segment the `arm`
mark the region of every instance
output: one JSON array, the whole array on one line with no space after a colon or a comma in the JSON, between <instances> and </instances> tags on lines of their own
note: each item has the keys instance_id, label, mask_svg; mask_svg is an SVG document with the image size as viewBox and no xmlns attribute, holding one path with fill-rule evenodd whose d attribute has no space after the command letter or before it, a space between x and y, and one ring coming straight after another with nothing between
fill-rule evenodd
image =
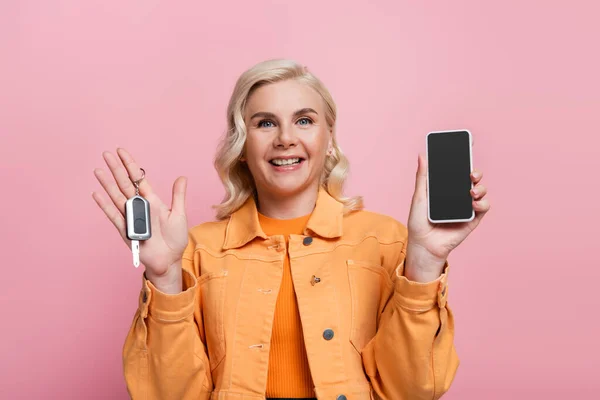
<instances>
[{"instance_id":1,"label":"arm","mask_svg":"<svg viewBox=\"0 0 600 400\"><path fill-rule=\"evenodd\" d=\"M394 289L382 313L378 331L375 336L362 351L363 364L375 391L383 399L397 400L438 399L449 389L459 364L453 342L454 326L452 314L446 303L448 264L445 265L441 276L432 282L421 283L408 280L404 275L404 264L406 257L406 246L404 242L397 258L398 265L393 275Z\"/></svg>"},{"instance_id":2,"label":"arm","mask_svg":"<svg viewBox=\"0 0 600 400\"><path fill-rule=\"evenodd\" d=\"M200 314L201 298L194 271L199 269L194 266L193 246L190 242L182 260L182 291L177 294L167 294L159 290L143 276L143 287L140 295L139 306L123 347L123 360L124 374L128 392L132 399L208 399L212 390L212 381L205 344L203 340L203 322Z\"/></svg>"}]
</instances>

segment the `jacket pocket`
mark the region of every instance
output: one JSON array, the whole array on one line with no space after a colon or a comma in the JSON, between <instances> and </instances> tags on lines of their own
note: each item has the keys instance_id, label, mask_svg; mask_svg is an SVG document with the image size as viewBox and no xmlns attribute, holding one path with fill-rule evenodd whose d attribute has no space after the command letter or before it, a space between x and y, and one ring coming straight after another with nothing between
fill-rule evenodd
<instances>
[{"instance_id":1,"label":"jacket pocket","mask_svg":"<svg viewBox=\"0 0 600 400\"><path fill-rule=\"evenodd\" d=\"M201 275L198 280L202 301L202 315L208 355L211 371L215 369L223 359L225 354L225 346L223 314L225 297L225 280L227 276L227 271L213 272Z\"/></svg>"},{"instance_id":2,"label":"jacket pocket","mask_svg":"<svg viewBox=\"0 0 600 400\"><path fill-rule=\"evenodd\" d=\"M360 354L362 350L375 335L378 328L380 316L387 300L388 294L392 288L392 282L387 272L382 266L367 262L354 260L347 260L349 282L351 297L351 315L350 340L356 351Z\"/></svg>"}]
</instances>

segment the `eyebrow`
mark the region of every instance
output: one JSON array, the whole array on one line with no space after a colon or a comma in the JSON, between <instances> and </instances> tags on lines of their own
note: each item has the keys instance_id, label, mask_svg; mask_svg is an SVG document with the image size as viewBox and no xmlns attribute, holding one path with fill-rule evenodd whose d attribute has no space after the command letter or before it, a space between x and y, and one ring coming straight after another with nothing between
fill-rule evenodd
<instances>
[{"instance_id":1,"label":"eyebrow","mask_svg":"<svg viewBox=\"0 0 600 400\"><path fill-rule=\"evenodd\" d=\"M259 118L257 117L266 118L271 118L275 119L277 118L275 114L268 112L258 112L254 114L253 114L251 118L249 119ZM317 115L319 114L313 109L311 108L303 108L294 112L293 116L296 117L303 114L313 113Z\"/></svg>"}]
</instances>

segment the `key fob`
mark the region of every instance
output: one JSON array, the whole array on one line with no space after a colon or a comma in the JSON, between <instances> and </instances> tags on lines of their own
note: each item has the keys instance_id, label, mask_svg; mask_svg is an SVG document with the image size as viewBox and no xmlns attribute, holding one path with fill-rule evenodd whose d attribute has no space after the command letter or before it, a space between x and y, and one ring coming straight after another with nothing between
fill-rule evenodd
<instances>
[{"instance_id":1,"label":"key fob","mask_svg":"<svg viewBox=\"0 0 600 400\"><path fill-rule=\"evenodd\" d=\"M131 240L148 240L151 236L150 209L148 201L141 196L137 195L126 201L125 207L126 223L126 229L127 237Z\"/></svg>"}]
</instances>

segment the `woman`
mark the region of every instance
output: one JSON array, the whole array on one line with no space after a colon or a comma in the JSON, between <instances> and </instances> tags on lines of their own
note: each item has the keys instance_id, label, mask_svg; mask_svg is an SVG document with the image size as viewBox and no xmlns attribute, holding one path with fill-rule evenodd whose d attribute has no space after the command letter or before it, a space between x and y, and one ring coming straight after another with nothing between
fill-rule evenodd
<instances>
[{"instance_id":1,"label":"woman","mask_svg":"<svg viewBox=\"0 0 600 400\"><path fill-rule=\"evenodd\" d=\"M139 191L151 204L153 237L141 245L141 260L145 267L138 308L123 349L124 371L129 393L133 399L257 399L272 398L367 399L437 399L449 388L459 364L453 344L453 317L447 303L448 254L477 226L489 207L479 173L473 172L475 220L467 223L435 227L427 220L425 159L419 155L415 190L407 227L389 217L362 210L362 199L341 195L349 164L335 140L336 107L328 91L315 76L293 61L275 60L258 64L240 76L228 106L228 131L214 162L227 194L217 209L217 221L201 224L188 231L185 210L186 178L180 177L174 183L171 209L156 196L147 179L140 180ZM127 243L122 204L136 192L131 181L141 178L141 169L126 150L116 150L125 168L110 152L103 153L116 184L101 170L94 171L112 202L94 193L94 198Z\"/></svg>"}]
</instances>

